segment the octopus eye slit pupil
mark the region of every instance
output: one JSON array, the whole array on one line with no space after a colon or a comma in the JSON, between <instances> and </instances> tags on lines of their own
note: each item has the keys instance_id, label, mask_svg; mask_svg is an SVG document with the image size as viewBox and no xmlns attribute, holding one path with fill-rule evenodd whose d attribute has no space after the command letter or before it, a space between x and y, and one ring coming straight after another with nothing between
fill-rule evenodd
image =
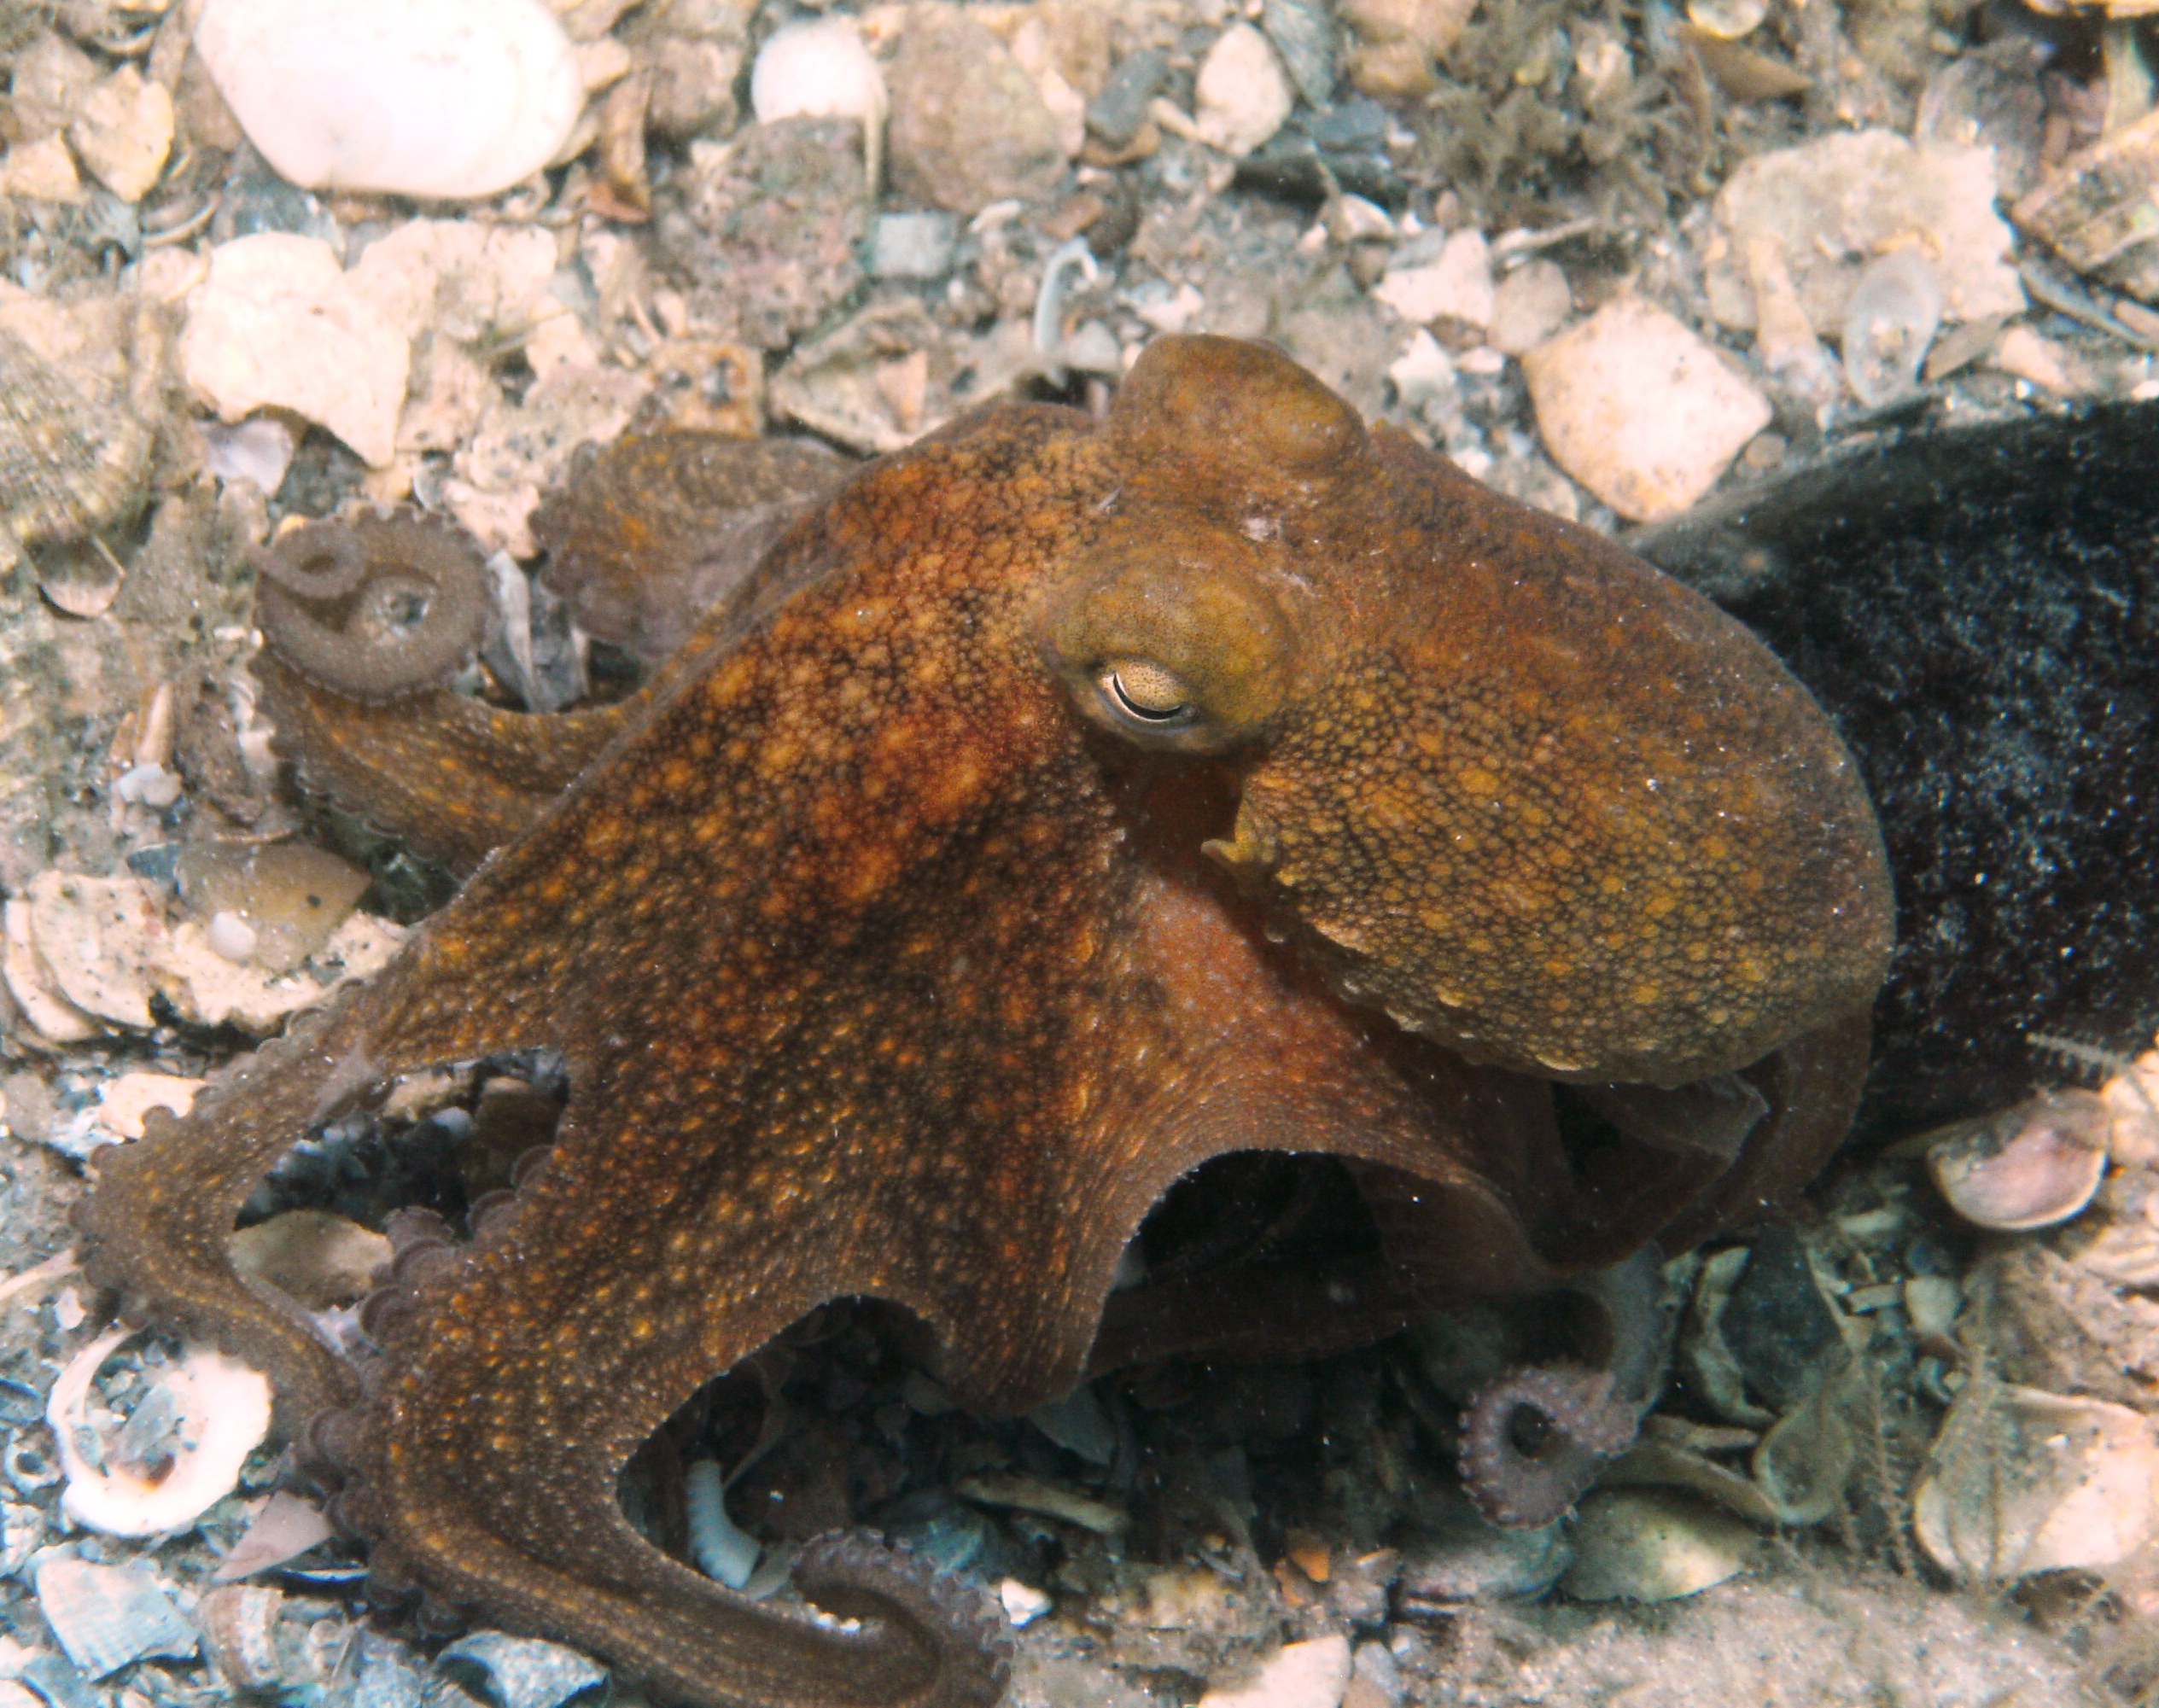
<instances>
[{"instance_id":1,"label":"octopus eye slit pupil","mask_svg":"<svg viewBox=\"0 0 2159 1708\"><path fill-rule=\"evenodd\" d=\"M1157 727L1173 726L1187 720L1191 708L1187 702L1170 699L1167 691L1169 679L1165 672L1139 666L1140 685L1137 691L1126 681L1127 672L1112 666L1102 673L1101 683L1109 698L1121 714L1135 721Z\"/></svg>"}]
</instances>

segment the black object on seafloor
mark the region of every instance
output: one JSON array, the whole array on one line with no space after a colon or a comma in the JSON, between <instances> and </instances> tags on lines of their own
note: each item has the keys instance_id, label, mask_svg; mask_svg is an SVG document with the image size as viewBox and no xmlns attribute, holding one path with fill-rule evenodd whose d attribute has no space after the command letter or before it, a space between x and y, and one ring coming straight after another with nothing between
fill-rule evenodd
<instances>
[{"instance_id":1,"label":"black object on seafloor","mask_svg":"<svg viewBox=\"0 0 2159 1708\"><path fill-rule=\"evenodd\" d=\"M1899 947L1876 1013L1876 1060L1859 1123L1862 1137L1900 1134L2009 1104L2069 1070L2028 1045L2034 1032L2133 1054L2150 1047L2159 1017L2159 405L2144 402L1952 429L1914 429L1705 506L1633 538L1633 549L1708 594L1754 629L1828 708L1858 759L1881 817L1897 887Z\"/></svg>"}]
</instances>

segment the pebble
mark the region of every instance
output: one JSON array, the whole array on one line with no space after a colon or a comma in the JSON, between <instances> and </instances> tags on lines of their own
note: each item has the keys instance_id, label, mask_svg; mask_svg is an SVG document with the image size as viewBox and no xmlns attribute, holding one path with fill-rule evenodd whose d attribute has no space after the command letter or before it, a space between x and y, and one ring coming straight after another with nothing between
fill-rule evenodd
<instances>
[{"instance_id":1,"label":"pebble","mask_svg":"<svg viewBox=\"0 0 2159 1708\"><path fill-rule=\"evenodd\" d=\"M1263 0L1260 18L1261 27L1277 51L1296 90L1312 108L1323 110L1332 104L1336 81L1338 43L1335 25L1323 0Z\"/></svg>"},{"instance_id":2,"label":"pebble","mask_svg":"<svg viewBox=\"0 0 2159 1708\"><path fill-rule=\"evenodd\" d=\"M884 213L877 219L872 236L870 271L873 277L927 280L943 277L950 271L957 238L954 217L942 213Z\"/></svg>"},{"instance_id":3,"label":"pebble","mask_svg":"<svg viewBox=\"0 0 2159 1708\"><path fill-rule=\"evenodd\" d=\"M102 1679L134 1661L149 1657L184 1659L197 1653L197 1634L146 1571L93 1564L63 1555L42 1559L32 1573L38 1608L70 1660L92 1680Z\"/></svg>"},{"instance_id":4,"label":"pebble","mask_svg":"<svg viewBox=\"0 0 2159 1708\"><path fill-rule=\"evenodd\" d=\"M1199 1700L1199 1708L1339 1708L1351 1679L1352 1658L1348 1638L1337 1635L1286 1646L1269 1657L1247 1681L1233 1686L1211 1686Z\"/></svg>"},{"instance_id":5,"label":"pebble","mask_svg":"<svg viewBox=\"0 0 2159 1708\"><path fill-rule=\"evenodd\" d=\"M1007 1618L1015 1629L1023 1629L1051 1611L1054 1603L1048 1594L1015 1578L1007 1577L999 1583L998 1595Z\"/></svg>"},{"instance_id":6,"label":"pebble","mask_svg":"<svg viewBox=\"0 0 2159 1708\"><path fill-rule=\"evenodd\" d=\"M181 1115L186 1113L205 1081L199 1078L133 1070L101 1085L94 1110L96 1124L120 1141L142 1138L145 1117L151 1109L163 1108Z\"/></svg>"},{"instance_id":7,"label":"pebble","mask_svg":"<svg viewBox=\"0 0 2159 1708\"><path fill-rule=\"evenodd\" d=\"M290 426L275 415L253 416L231 426L214 423L204 428L205 470L222 481L248 481L266 497L274 495L282 485L297 445Z\"/></svg>"},{"instance_id":8,"label":"pebble","mask_svg":"<svg viewBox=\"0 0 2159 1708\"><path fill-rule=\"evenodd\" d=\"M1815 332L1834 336L1843 326L1852 294L1870 259L1894 246L1923 248L1939 273L1944 318L1964 322L2022 312L2026 302L2011 252L2011 230L1996 210L1993 156L1981 148L1940 146L1922 149L1888 131L1837 132L1800 146L1755 155L1737 166L1716 199L1718 238L1706 252L1705 285L1712 313L1722 325L1741 329L1754 324L1754 294L1747 260L1749 245L1761 236L1776 242Z\"/></svg>"},{"instance_id":9,"label":"pebble","mask_svg":"<svg viewBox=\"0 0 2159 1708\"><path fill-rule=\"evenodd\" d=\"M567 142L583 108L584 87L573 45L540 0L208 0L193 39L195 50L249 140L287 180L303 188L376 191L442 201L492 196L539 172Z\"/></svg>"},{"instance_id":10,"label":"pebble","mask_svg":"<svg viewBox=\"0 0 2159 1708\"><path fill-rule=\"evenodd\" d=\"M61 137L54 136L15 143L0 160L0 195L26 201L74 205L85 198L73 154Z\"/></svg>"},{"instance_id":11,"label":"pebble","mask_svg":"<svg viewBox=\"0 0 2159 1708\"><path fill-rule=\"evenodd\" d=\"M2095 388L2092 376L2065 345L2023 324L2006 329L1988 355L1989 365L2060 397L2070 398L2088 394Z\"/></svg>"},{"instance_id":12,"label":"pebble","mask_svg":"<svg viewBox=\"0 0 2159 1708\"><path fill-rule=\"evenodd\" d=\"M1063 182L1066 162L1058 124L1034 81L996 35L954 9L922 8L910 13L889 69L892 99L888 142L893 190L905 201L968 216L1003 200L1045 201Z\"/></svg>"},{"instance_id":13,"label":"pebble","mask_svg":"<svg viewBox=\"0 0 2159 1708\"><path fill-rule=\"evenodd\" d=\"M367 293L353 286L329 243L318 239L265 231L219 245L211 252L208 276L190 298L179 349L181 369L191 389L230 424L267 406L288 410L329 430L371 466L390 463L411 362L407 340Z\"/></svg>"},{"instance_id":14,"label":"pebble","mask_svg":"<svg viewBox=\"0 0 2159 1708\"><path fill-rule=\"evenodd\" d=\"M1240 22L1222 32L1201 61L1195 85L1195 120L1201 140L1235 158L1246 155L1269 141L1289 118L1295 96L1281 59L1263 32L1249 24Z\"/></svg>"},{"instance_id":15,"label":"pebble","mask_svg":"<svg viewBox=\"0 0 2159 1708\"><path fill-rule=\"evenodd\" d=\"M631 48L637 67L649 77L651 91L645 120L651 130L661 137L683 142L702 135L725 136L734 130L738 120L736 90L756 0L649 0L631 10L618 35Z\"/></svg>"},{"instance_id":16,"label":"pebble","mask_svg":"<svg viewBox=\"0 0 2159 1708\"><path fill-rule=\"evenodd\" d=\"M1351 82L1363 94L1381 100L1421 96L1438 88L1434 61L1456 45L1475 9L1476 0L1343 0L1337 9L1343 23L1355 34L1355 41L1346 58L1345 69Z\"/></svg>"},{"instance_id":17,"label":"pebble","mask_svg":"<svg viewBox=\"0 0 2159 1708\"><path fill-rule=\"evenodd\" d=\"M1581 324L1526 354L1522 359L1539 428L1549 452L1565 471L1629 521L1649 521L1676 515L1707 493L1749 439L1771 423L1771 406L1757 388L1727 366L1713 348L1670 314L1636 297L1620 297Z\"/></svg>"},{"instance_id":18,"label":"pebble","mask_svg":"<svg viewBox=\"0 0 2159 1708\"><path fill-rule=\"evenodd\" d=\"M1573 1534L1574 1563L1560 1582L1561 1591L1579 1600L1655 1602L1678 1600L1699 1593L1746 1571L1759 1539L1746 1524L1688 1495L1666 1490L1624 1489L1594 1494L1580 1503Z\"/></svg>"},{"instance_id":19,"label":"pebble","mask_svg":"<svg viewBox=\"0 0 2159 1708\"><path fill-rule=\"evenodd\" d=\"M2149 1419L2126 1406L1985 1380L1968 1382L1944 1418L1927 1470L1913 1496L1913 1526L1929 1558L1942 1569L1970 1581L1999 1583L2052 1570L2100 1570L2131 1557L2152 1537L2159 1489L2159 1450Z\"/></svg>"},{"instance_id":20,"label":"pebble","mask_svg":"<svg viewBox=\"0 0 2159 1708\"><path fill-rule=\"evenodd\" d=\"M2055 1226L2079 1214L2092 1200L2104 1174L2112 1122L2107 1105L2097 1093L2070 1090L2040 1094L2015 1110L1964 1126L1930 1145L1926 1152L1929 1172L1946 1203L1968 1223L1997 1232L2023 1232Z\"/></svg>"},{"instance_id":21,"label":"pebble","mask_svg":"<svg viewBox=\"0 0 2159 1708\"><path fill-rule=\"evenodd\" d=\"M1121 149L1132 144L1147 120L1150 105L1161 89L1168 73L1168 56L1158 49L1143 49L1127 55L1115 65L1100 92L1087 105L1085 115L1088 127L1112 149Z\"/></svg>"},{"instance_id":22,"label":"pebble","mask_svg":"<svg viewBox=\"0 0 2159 1708\"><path fill-rule=\"evenodd\" d=\"M1504 354L1520 357L1557 334L1574 310L1572 287L1564 270L1555 262L1536 257L1502 276L1493 289L1487 338L1491 347Z\"/></svg>"},{"instance_id":23,"label":"pebble","mask_svg":"<svg viewBox=\"0 0 2159 1708\"><path fill-rule=\"evenodd\" d=\"M1480 329L1489 327L1494 313L1496 293L1486 239L1480 230L1468 229L1444 236L1435 233L1416 239L1399 250L1372 294L1406 320L1421 325L1455 321Z\"/></svg>"},{"instance_id":24,"label":"pebble","mask_svg":"<svg viewBox=\"0 0 2159 1708\"><path fill-rule=\"evenodd\" d=\"M174 137L174 111L170 94L160 84L147 81L132 65L124 65L89 91L67 134L82 166L123 201L136 203L156 184L164 172Z\"/></svg>"}]
</instances>

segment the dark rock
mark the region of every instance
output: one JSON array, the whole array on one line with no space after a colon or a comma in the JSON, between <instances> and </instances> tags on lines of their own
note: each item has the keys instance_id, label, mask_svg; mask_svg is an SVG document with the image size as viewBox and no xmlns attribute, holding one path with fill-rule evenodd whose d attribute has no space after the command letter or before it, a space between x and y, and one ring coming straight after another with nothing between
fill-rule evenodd
<instances>
[{"instance_id":1,"label":"dark rock","mask_svg":"<svg viewBox=\"0 0 2159 1708\"><path fill-rule=\"evenodd\" d=\"M1145 49L1128 55L1115 66L1100 93L1087 104L1086 117L1089 130L1115 149L1125 148L1134 141L1168 73L1168 58L1160 50Z\"/></svg>"},{"instance_id":2,"label":"dark rock","mask_svg":"<svg viewBox=\"0 0 2159 1708\"><path fill-rule=\"evenodd\" d=\"M1818 1387L1824 1373L1842 1357L1844 1348L1835 1313L1818 1286L1800 1239L1788 1227L1776 1223L1764 1227L1750 1245L1748 1258L1718 1319L1718 1328L1751 1392L1780 1413L1805 1399Z\"/></svg>"},{"instance_id":3,"label":"dark rock","mask_svg":"<svg viewBox=\"0 0 2159 1708\"><path fill-rule=\"evenodd\" d=\"M1260 22L1263 29L1279 53L1298 93L1315 108L1323 108L1332 100L1336 79L1338 43L1334 22L1323 0L1264 0Z\"/></svg>"},{"instance_id":4,"label":"dark rock","mask_svg":"<svg viewBox=\"0 0 2159 1708\"><path fill-rule=\"evenodd\" d=\"M2057 1035L2129 1054L2147 1046L2159 1017L2159 985L2148 950L2159 927L2159 877L2148 856L2159 825L2159 405L2127 404L1945 432L1912 431L1712 505L1635 539L1635 549L1716 598L1758 632L1825 705L1856 754L1881 816L1898 893L1899 947L1876 1014L1876 1061L1859 1124L1862 1134L1894 1134L2016 1103L2060 1069L2036 1059L2029 1035Z\"/></svg>"}]
</instances>

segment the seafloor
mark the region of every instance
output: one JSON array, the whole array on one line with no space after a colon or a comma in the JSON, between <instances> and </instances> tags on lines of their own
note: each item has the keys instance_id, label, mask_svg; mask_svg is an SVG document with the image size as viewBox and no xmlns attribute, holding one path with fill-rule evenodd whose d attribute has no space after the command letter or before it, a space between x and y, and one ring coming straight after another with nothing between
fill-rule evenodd
<instances>
[{"instance_id":1,"label":"seafloor","mask_svg":"<svg viewBox=\"0 0 2159 1708\"><path fill-rule=\"evenodd\" d=\"M2159 131L2140 8L1903 1L1068 0L912 9L749 0L559 0L591 108L550 166L497 195L434 198L296 188L263 158L190 42L210 0L0 0L0 883L8 903L0 1036L0 1708L223 1702L531 1707L638 1692L568 1652L475 1634L452 1646L367 1603L360 1552L320 1533L267 1449L197 1519L130 1541L71 1514L48 1405L113 1309L67 1263L69 1215L99 1153L347 976L365 976L450 889L444 871L295 790L254 713L250 551L281 522L395 503L453 519L494 557L498 609L468 691L542 712L623 692L713 587L632 615L549 570L534 506L626 431L812 437L850 458L895 449L974 404L1020 396L1101 409L1148 338L1184 329L1273 339L1351 399L1517 498L1644 544L1766 632L1880 764L1911 942L1860 1136L1783 1221L1673 1259L1664 1275L1674 1341L1663 1398L1573 1519L1526 1533L1485 1525L1455 1475L1461 1406L1523 1324L1474 1311L1312 1363L1147 1364L1021 1420L959 1410L869 1309L829 1307L676 1419L663 1460L718 1462L752 1593L779 1593L792 1548L834 1525L872 1524L996 1594L1018 1627L1015 1705L2051 1708L2159 1700L2159 1183L2150 968L2154 506L2144 486L2159 285L2143 218ZM284 1259L336 1309L363 1288L390 1207L463 1208L558 1110L552 1063L521 1058L458 1066L302 1142L246 1215L318 1210ZM76 1398L74 1447L155 1491L212 1431L184 1400L189 1349L137 1338ZM837 30L882 76L867 156L854 108L751 90L772 42L808 25ZM791 487L691 520L744 557L802 494ZM658 1462L625 1485L651 1534L687 1548L680 1474ZM1964 493L1925 447L1978 423L1985 492ZM1262 1223L1313 1185L1255 1176L1228 1195ZM1853 452L1912 459L1887 481L1815 472ZM2027 1163L1996 1194L1943 1195L2000 1153Z\"/></svg>"}]
</instances>

